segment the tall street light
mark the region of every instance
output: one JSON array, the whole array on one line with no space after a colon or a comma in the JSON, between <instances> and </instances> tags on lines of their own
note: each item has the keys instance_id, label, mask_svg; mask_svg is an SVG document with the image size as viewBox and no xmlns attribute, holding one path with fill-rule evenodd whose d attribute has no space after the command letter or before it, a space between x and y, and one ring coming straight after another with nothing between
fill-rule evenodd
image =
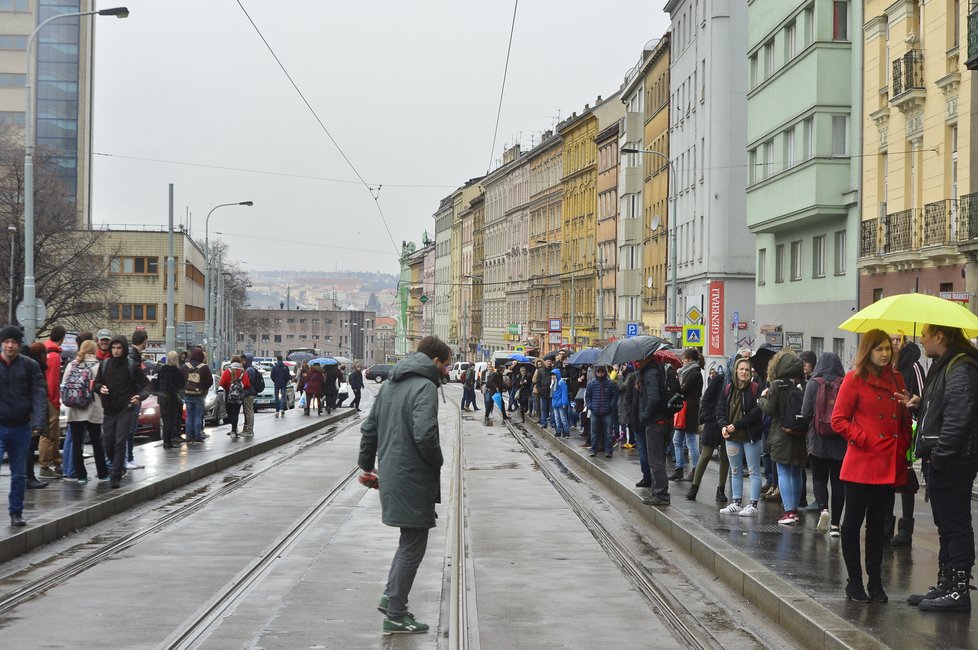
<instances>
[{"instance_id":1,"label":"tall street light","mask_svg":"<svg viewBox=\"0 0 978 650\"><path fill-rule=\"evenodd\" d=\"M25 127L24 198L24 225L25 259L24 295L23 300L27 313L24 324L25 336L28 342L35 341L37 325L37 307L34 271L34 213L33 196L34 190L32 157L34 144L33 121L34 96L32 90L33 69L31 65L34 39L42 28L53 21L68 18L96 15L103 16L115 16L120 19L128 17L129 11L125 6L94 11L62 13L51 17L38 24L29 37L26 50L26 77L25 92L26 96Z\"/></svg>"},{"instance_id":2,"label":"tall street light","mask_svg":"<svg viewBox=\"0 0 978 650\"><path fill-rule=\"evenodd\" d=\"M254 205L253 201L249 201L226 203L216 205L209 211L205 220L205 329L206 345L208 349L212 349L214 333L212 324L213 312L211 280L210 278L212 265L211 260L211 252L209 246L209 220L211 216L218 208L230 206L246 206L250 207ZM208 359L210 365L212 369L216 368L212 353Z\"/></svg>"},{"instance_id":3,"label":"tall street light","mask_svg":"<svg viewBox=\"0 0 978 650\"><path fill-rule=\"evenodd\" d=\"M670 244L670 263L671 267L670 296L668 303L669 310L668 317L671 325L677 325L678 263L678 253L676 243L676 234L675 227L670 227L667 223L667 231L672 229L672 240ZM675 207L677 197L675 185L677 177L674 165L667 155L655 150L639 150L631 148L621 148L619 154L646 154L660 157L666 161L670 169L670 198L671 208L669 222L676 218ZM672 332L672 338L674 346L678 341L678 333Z\"/></svg>"}]
</instances>

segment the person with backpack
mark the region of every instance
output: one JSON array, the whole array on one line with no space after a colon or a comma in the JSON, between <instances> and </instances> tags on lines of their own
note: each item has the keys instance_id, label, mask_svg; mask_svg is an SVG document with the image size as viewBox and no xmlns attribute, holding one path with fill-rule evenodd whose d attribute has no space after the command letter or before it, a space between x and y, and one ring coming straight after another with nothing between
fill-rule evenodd
<instances>
[{"instance_id":1,"label":"person with backpack","mask_svg":"<svg viewBox=\"0 0 978 650\"><path fill-rule=\"evenodd\" d=\"M666 397L668 390L670 365L655 359L651 355L638 362L640 370L636 385L640 426L638 434L646 436L647 457L650 470L650 494L644 501L647 505L658 506L670 506L669 484L665 463L665 451L674 413L669 406L670 398ZM678 380L674 368L671 374L678 388Z\"/></svg>"},{"instance_id":2,"label":"person with backpack","mask_svg":"<svg viewBox=\"0 0 978 650\"><path fill-rule=\"evenodd\" d=\"M247 393L250 387L250 381L239 356L232 357L228 368L223 371L220 380L220 386L224 389L228 420L232 426L227 435L237 438L239 415Z\"/></svg>"},{"instance_id":3,"label":"person with backpack","mask_svg":"<svg viewBox=\"0 0 978 650\"><path fill-rule=\"evenodd\" d=\"M166 363L160 366L154 381L162 422L161 430L163 441L163 448L170 449L177 447L174 443L174 439L178 438L180 433L181 413L183 404L180 395L187 383L178 365L178 353L174 350L167 353Z\"/></svg>"},{"instance_id":4,"label":"person with backpack","mask_svg":"<svg viewBox=\"0 0 978 650\"><path fill-rule=\"evenodd\" d=\"M885 603L888 599L882 584L883 539L883 522L894 488L905 484L907 477L905 457L910 445L911 423L903 379L892 365L893 350L889 334L875 328L861 336L854 367L844 378L837 397L831 421L832 427L849 443L839 475L845 486L845 509L841 526L841 545L848 576L845 592L847 599L862 603ZM860 548L860 530L866 524L865 543L865 561L868 584L864 590Z\"/></svg>"},{"instance_id":5,"label":"person with backpack","mask_svg":"<svg viewBox=\"0 0 978 650\"><path fill-rule=\"evenodd\" d=\"M538 367L533 376L533 382L539 405L539 424L541 428L546 429L549 422L552 418L551 372L553 364L552 359L546 358L540 367Z\"/></svg>"},{"instance_id":6,"label":"person with backpack","mask_svg":"<svg viewBox=\"0 0 978 650\"><path fill-rule=\"evenodd\" d=\"M61 405L60 400L60 387L62 375L61 359L62 351L61 347L66 335L66 328L61 325L53 325L49 338L44 344L47 354L47 366L45 372L45 377L48 388L48 425L39 442L39 455L38 460L40 465L39 476L44 479L62 479L62 461L59 418Z\"/></svg>"},{"instance_id":7,"label":"person with backpack","mask_svg":"<svg viewBox=\"0 0 978 650\"><path fill-rule=\"evenodd\" d=\"M476 405L476 396L475 392L476 376L475 370L472 363L466 370L463 380L463 394L461 408L466 411L479 411Z\"/></svg>"},{"instance_id":8,"label":"person with backpack","mask_svg":"<svg viewBox=\"0 0 978 650\"><path fill-rule=\"evenodd\" d=\"M802 419L810 422L806 439L808 455L811 468L813 493L820 512L816 528L817 532L835 537L840 535L840 522L846 495L839 475L848 444L831 426L832 414L845 373L840 356L831 352L824 352L818 359L806 388L802 409ZM829 486L831 485L831 502L829 496Z\"/></svg>"},{"instance_id":9,"label":"person with backpack","mask_svg":"<svg viewBox=\"0 0 978 650\"><path fill-rule=\"evenodd\" d=\"M98 479L102 481L110 479L102 439L103 412L100 400L96 398L93 388L95 375L100 364L96 356L97 346L94 341L88 340L81 343L76 357L66 366L60 388L61 402L67 409L66 419L71 441L71 446L62 453L72 459L73 477L65 476L66 481L76 481L83 484L89 482L83 456L85 435L87 433L92 445Z\"/></svg>"},{"instance_id":10,"label":"person with backpack","mask_svg":"<svg viewBox=\"0 0 978 650\"><path fill-rule=\"evenodd\" d=\"M265 388L264 379L260 370L253 365L253 355L247 352L244 356L242 365L248 378L248 384L245 390L245 396L242 404L244 416L244 423L242 433L243 437L252 437L254 434L254 403L255 397L261 393Z\"/></svg>"},{"instance_id":11,"label":"person with backpack","mask_svg":"<svg viewBox=\"0 0 978 650\"><path fill-rule=\"evenodd\" d=\"M140 365L134 363L128 355L128 341L124 335L116 335L111 339L109 348L111 357L102 361L99 366L94 381L94 390L100 398L103 410L103 421L102 425L103 443L106 451L112 453L110 476L110 487L115 488L121 487L121 478L126 467L127 441L132 422L138 415L141 402L149 394L148 387L149 383Z\"/></svg>"},{"instance_id":12,"label":"person with backpack","mask_svg":"<svg viewBox=\"0 0 978 650\"><path fill-rule=\"evenodd\" d=\"M807 459L807 434L810 424L802 419L802 409L804 398L804 363L792 349L782 349L769 361L767 374L769 386L762 391L758 403L763 413L771 417L768 439L772 461L776 464L780 492L784 513L777 523L787 526L797 524L800 520L798 509L802 485L802 469Z\"/></svg>"},{"instance_id":13,"label":"person with backpack","mask_svg":"<svg viewBox=\"0 0 978 650\"><path fill-rule=\"evenodd\" d=\"M188 442L202 442L204 438L203 426L206 397L214 381L213 375L205 360L205 354L203 348L195 347L189 352L187 361L179 367L184 380L183 399L186 410L186 437Z\"/></svg>"},{"instance_id":14,"label":"person with backpack","mask_svg":"<svg viewBox=\"0 0 978 650\"><path fill-rule=\"evenodd\" d=\"M570 437L570 423L568 411L570 404L567 383L562 377L560 370L555 368L552 372L553 381L551 391L551 400L555 421L555 437Z\"/></svg>"},{"instance_id":15,"label":"person with backpack","mask_svg":"<svg viewBox=\"0 0 978 650\"><path fill-rule=\"evenodd\" d=\"M895 497L888 514L884 520L884 536L892 547L911 546L914 527L915 498L920 486L920 482L913 467L913 455L911 451L907 457L908 473L908 482L899 492L902 509L902 516L897 522L894 516ZM894 348L897 353L896 367L903 377L907 392L912 397L922 395L924 384L924 369L920 362L921 354L920 347L912 341L907 342L906 337L902 335L893 339ZM911 415L916 420L919 408L915 406L909 410ZM896 528L896 534L893 534L894 524Z\"/></svg>"},{"instance_id":16,"label":"person with backpack","mask_svg":"<svg viewBox=\"0 0 978 650\"><path fill-rule=\"evenodd\" d=\"M761 493L761 480L760 457L762 449L762 411L757 403L760 392L758 385L751 380L752 370L749 359L741 357L733 362L733 379L723 387L715 412L721 435L724 439L731 472L731 496L729 504L720 510L720 514L732 514L746 517L756 515ZM747 506L742 506L743 478L744 459L749 470L751 495Z\"/></svg>"}]
</instances>

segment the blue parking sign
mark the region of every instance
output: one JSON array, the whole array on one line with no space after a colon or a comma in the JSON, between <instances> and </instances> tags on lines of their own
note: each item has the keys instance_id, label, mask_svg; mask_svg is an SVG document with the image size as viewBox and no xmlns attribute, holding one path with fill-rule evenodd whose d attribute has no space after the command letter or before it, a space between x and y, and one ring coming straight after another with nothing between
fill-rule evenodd
<instances>
[{"instance_id":1,"label":"blue parking sign","mask_svg":"<svg viewBox=\"0 0 978 650\"><path fill-rule=\"evenodd\" d=\"M639 331L639 323L626 323L626 337L633 337L638 335Z\"/></svg>"}]
</instances>

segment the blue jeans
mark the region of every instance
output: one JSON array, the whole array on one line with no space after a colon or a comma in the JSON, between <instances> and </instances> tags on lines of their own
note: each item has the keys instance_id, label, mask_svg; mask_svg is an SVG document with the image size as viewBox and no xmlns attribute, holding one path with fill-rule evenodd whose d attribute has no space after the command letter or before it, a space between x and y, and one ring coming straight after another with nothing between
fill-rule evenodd
<instances>
[{"instance_id":1,"label":"blue jeans","mask_svg":"<svg viewBox=\"0 0 978 650\"><path fill-rule=\"evenodd\" d=\"M676 468L680 469L684 467L684 458L683 449L684 443L689 452L690 460L690 464L693 469L697 466L699 458L699 446L696 432L683 431L676 429L673 434L673 443L676 460L675 462Z\"/></svg>"},{"instance_id":2,"label":"blue jeans","mask_svg":"<svg viewBox=\"0 0 978 650\"><path fill-rule=\"evenodd\" d=\"M725 443L730 466L732 485L732 499L738 501L742 499L743 483L743 459L746 455L750 476L751 496L749 501L756 502L760 500L762 481L760 473L760 457L763 445L762 441L752 442L741 442L726 440Z\"/></svg>"},{"instance_id":3,"label":"blue jeans","mask_svg":"<svg viewBox=\"0 0 978 650\"><path fill-rule=\"evenodd\" d=\"M204 412L205 400L204 396L194 396L188 395L184 397L184 403L186 407L186 435L188 440L202 440L202 435Z\"/></svg>"},{"instance_id":4,"label":"blue jeans","mask_svg":"<svg viewBox=\"0 0 978 650\"><path fill-rule=\"evenodd\" d=\"M543 397L539 398L540 410L540 418L539 423L542 428L546 428L550 419L552 408L552 404L549 398Z\"/></svg>"},{"instance_id":5,"label":"blue jeans","mask_svg":"<svg viewBox=\"0 0 978 650\"><path fill-rule=\"evenodd\" d=\"M553 407L553 411L555 420L556 421L555 428L556 433L561 434L569 434L570 426L568 412L568 407L564 406L560 406L558 407Z\"/></svg>"},{"instance_id":6,"label":"blue jeans","mask_svg":"<svg viewBox=\"0 0 978 650\"><path fill-rule=\"evenodd\" d=\"M26 487L26 466L25 457L30 446L31 438L31 424L12 425L0 425L0 458L6 450L11 475L10 488L8 498L8 510L10 514L19 514L23 513L24 498Z\"/></svg>"},{"instance_id":7,"label":"blue jeans","mask_svg":"<svg viewBox=\"0 0 978 650\"><path fill-rule=\"evenodd\" d=\"M594 454L599 453L603 447L606 454L611 454L613 449L612 445L613 423L614 417L612 414L602 415L597 415L592 412L591 419L591 444L590 451Z\"/></svg>"},{"instance_id":8,"label":"blue jeans","mask_svg":"<svg viewBox=\"0 0 978 650\"><path fill-rule=\"evenodd\" d=\"M640 426L635 435L635 441L638 448L640 466L642 474L642 480L646 482L651 482L651 474L648 456L648 443L644 428Z\"/></svg>"},{"instance_id":9,"label":"blue jeans","mask_svg":"<svg viewBox=\"0 0 978 650\"><path fill-rule=\"evenodd\" d=\"M287 387L274 387L274 396L276 407L276 411L280 411L284 412L287 408Z\"/></svg>"},{"instance_id":10,"label":"blue jeans","mask_svg":"<svg viewBox=\"0 0 978 650\"><path fill-rule=\"evenodd\" d=\"M66 429L63 442L62 453L62 473L65 478L75 478L76 476L74 469L73 457L72 455L73 433L71 424L69 423Z\"/></svg>"},{"instance_id":11,"label":"blue jeans","mask_svg":"<svg viewBox=\"0 0 978 650\"><path fill-rule=\"evenodd\" d=\"M801 497L802 483L802 466L798 465L788 465L777 463L778 484L783 505L785 512L795 511L798 507L799 501Z\"/></svg>"}]
</instances>

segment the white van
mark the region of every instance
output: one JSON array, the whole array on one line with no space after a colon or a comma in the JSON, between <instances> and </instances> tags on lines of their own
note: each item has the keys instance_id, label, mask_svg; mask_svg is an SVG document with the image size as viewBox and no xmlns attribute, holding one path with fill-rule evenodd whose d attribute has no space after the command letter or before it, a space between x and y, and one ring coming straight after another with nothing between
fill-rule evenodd
<instances>
[{"instance_id":1,"label":"white van","mask_svg":"<svg viewBox=\"0 0 978 650\"><path fill-rule=\"evenodd\" d=\"M471 364L467 362L454 362L449 371L449 380L460 383L464 381L465 374L469 368Z\"/></svg>"}]
</instances>

